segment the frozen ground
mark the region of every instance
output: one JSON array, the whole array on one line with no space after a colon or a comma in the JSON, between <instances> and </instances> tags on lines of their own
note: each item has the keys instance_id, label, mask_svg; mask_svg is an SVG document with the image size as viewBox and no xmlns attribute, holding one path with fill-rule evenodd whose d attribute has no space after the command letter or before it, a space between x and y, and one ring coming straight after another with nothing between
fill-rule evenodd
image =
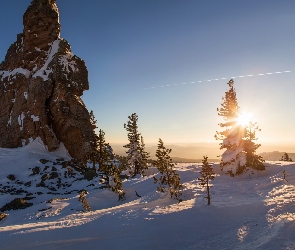
<instances>
[{"instance_id":1,"label":"frozen ground","mask_svg":"<svg viewBox=\"0 0 295 250\"><path fill-rule=\"evenodd\" d=\"M83 180L72 184L67 195L63 195L36 188L34 184L36 176L31 175L32 168L37 166L44 167L39 159L46 159L53 162L58 158L68 158L67 151L63 148L53 153L48 153L37 139L29 145L18 149L0 149L0 183L3 189L4 185L13 183L6 178L10 174L14 174L17 180L24 183L31 181L30 191L36 198L31 201L34 205L23 210L7 211L8 216L0 222L0 249L10 250L23 249L139 249L287 249L295 249L295 192L294 188L295 180L295 164L280 162L269 162L265 172L248 172L241 176L232 178L219 171L218 163L213 166L217 176L212 182L212 204L207 207L204 190L198 185L200 166L195 164L178 164L177 168L184 184L183 197L183 202L179 203L175 200L171 200L167 194L157 193L152 177L155 170L151 169L150 175L144 178L140 178L124 181L123 186L126 192L126 201L118 201L117 195L105 189L98 189L99 184L92 181L90 186L88 181ZM87 199L92 210L91 212L82 212L82 207L78 199L77 190L86 188L89 192ZM0 192L0 207L17 197L24 197L24 195L10 195ZM288 182L283 179L282 170L286 170ZM54 198L51 203L45 202ZM135 191L141 196L137 198Z\"/></svg>"}]
</instances>

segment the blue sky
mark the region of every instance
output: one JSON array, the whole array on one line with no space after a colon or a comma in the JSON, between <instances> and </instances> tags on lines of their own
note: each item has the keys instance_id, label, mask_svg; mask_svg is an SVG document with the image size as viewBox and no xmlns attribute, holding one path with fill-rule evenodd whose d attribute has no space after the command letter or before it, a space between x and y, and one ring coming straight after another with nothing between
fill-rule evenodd
<instances>
[{"instance_id":1,"label":"blue sky","mask_svg":"<svg viewBox=\"0 0 295 250\"><path fill-rule=\"evenodd\" d=\"M214 140L215 131L220 129L217 124L222 121L216 111L220 104L230 78L236 75L235 84L239 104L242 111L252 112L262 131L257 134L260 144L294 144L295 132L295 118L294 114L295 100L294 66L295 54L294 46L295 38L295 0L249 0L245 1L229 0L106 0L89 0L85 1L57 0L60 13L61 29L61 36L71 44L73 53L85 60L89 73L90 90L84 92L83 99L88 109L94 111L100 128L106 132L106 137L109 142L127 142L127 134L123 127L132 113L136 112L139 117L139 129L146 142L156 143L160 137L164 142L177 143L209 142ZM16 40L16 34L23 32L22 17L31 0L1 0L1 4L0 29L1 36L0 47L0 60L3 60L9 45ZM292 71L288 73L259 75L257 74L278 72ZM237 76L254 75L246 77Z\"/></svg>"}]
</instances>

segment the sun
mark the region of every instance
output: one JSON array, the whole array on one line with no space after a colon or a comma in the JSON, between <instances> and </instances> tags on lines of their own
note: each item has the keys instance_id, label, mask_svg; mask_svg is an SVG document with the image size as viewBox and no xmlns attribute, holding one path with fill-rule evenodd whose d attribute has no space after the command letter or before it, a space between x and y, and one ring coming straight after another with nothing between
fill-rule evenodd
<instances>
[{"instance_id":1,"label":"sun","mask_svg":"<svg viewBox=\"0 0 295 250\"><path fill-rule=\"evenodd\" d=\"M238 119L237 121L239 125L245 126L249 125L249 124L253 119L253 114L249 112L247 112L239 114Z\"/></svg>"}]
</instances>

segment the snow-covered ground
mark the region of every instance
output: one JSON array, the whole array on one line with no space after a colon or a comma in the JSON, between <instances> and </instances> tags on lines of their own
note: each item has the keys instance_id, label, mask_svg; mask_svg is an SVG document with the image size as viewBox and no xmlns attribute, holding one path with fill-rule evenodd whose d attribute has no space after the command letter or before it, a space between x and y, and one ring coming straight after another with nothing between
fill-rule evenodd
<instances>
[{"instance_id":1,"label":"snow-covered ground","mask_svg":"<svg viewBox=\"0 0 295 250\"><path fill-rule=\"evenodd\" d=\"M207 201L203 198L206 194L198 184L200 165L194 164L178 164L177 168L184 186L183 193L183 202L179 203L175 200L170 199L168 194L158 193L152 177L155 170L151 169L150 176L123 181L123 187L126 192L126 200L118 201L117 195L106 189L99 189L99 183L94 180L90 181L85 180L70 182L71 178L61 180L65 185L59 188L68 195L59 194L59 189L54 190L50 191L43 186L36 187L37 180L36 174L32 174L32 169L38 167L42 172L45 168L51 171L54 166L58 169L57 158L69 159L66 151L63 146L56 152L48 153L40 141L36 140L23 148L13 149L0 149L0 190L10 187L26 184L26 188L34 199L30 200L34 205L22 210L15 210L5 211L8 215L4 220L0 221L0 249L10 250L21 249L137 249L281 249L295 249L295 164L280 162L269 162L265 171L261 172L255 172L249 171L241 176L231 177L219 171L219 164L214 164L213 168L217 175L213 181L211 189L212 195L211 205L207 207ZM84 212L77 191L82 189L88 190L87 200L93 211ZM15 198L24 198L25 194L9 195L2 191L0 195L0 208ZM283 170L286 170L288 182L283 179ZM12 180L6 179L12 173L16 179ZM47 178L45 182L48 187L51 179ZM41 163L39 159L45 159L50 161ZM135 191L141 196L137 197Z\"/></svg>"}]
</instances>

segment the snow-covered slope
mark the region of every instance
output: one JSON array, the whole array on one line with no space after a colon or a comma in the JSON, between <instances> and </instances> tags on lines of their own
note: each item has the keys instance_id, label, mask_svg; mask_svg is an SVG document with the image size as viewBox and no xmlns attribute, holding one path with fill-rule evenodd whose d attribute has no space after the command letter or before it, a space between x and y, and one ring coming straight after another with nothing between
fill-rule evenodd
<instances>
[{"instance_id":1,"label":"snow-covered slope","mask_svg":"<svg viewBox=\"0 0 295 250\"><path fill-rule=\"evenodd\" d=\"M35 177L32 173L32 168L38 166L43 169L47 164L51 169L57 158L69 158L66 150L62 147L56 152L48 153L41 142L37 140L27 146L17 149L0 149L0 178L1 190L6 184L11 185L12 181L6 178L9 174L13 174L19 182L32 182L30 191L36 198L30 200L34 205L22 210L14 210L6 211L8 215L4 220L0 221L0 249L125 249L295 249L295 168L294 164L280 162L269 164L264 172L248 172L241 176L231 177L219 171L219 164L214 164L213 168L217 175L211 186L212 197L211 206L206 206L207 202L203 197L207 195L198 184L200 166L193 164L178 164L177 167L184 185L183 194L183 202L179 203L175 200L171 200L169 195L156 192L156 186L153 182L154 169L150 169L150 175L144 178L137 178L123 182L123 187L126 192L126 200L118 201L117 195L106 189L98 189L99 182L82 180L70 184L68 195L61 195L59 191L48 191L45 187L33 187ZM77 191L84 188L88 190L87 200L92 211L84 213ZM0 207L17 197L24 197L24 194L16 195L7 195L4 191L0 196ZM283 169L287 174L287 181L283 179ZM47 163L42 163L39 159L48 159ZM37 195L39 188L44 189ZM135 191L141 196L137 197Z\"/></svg>"}]
</instances>

